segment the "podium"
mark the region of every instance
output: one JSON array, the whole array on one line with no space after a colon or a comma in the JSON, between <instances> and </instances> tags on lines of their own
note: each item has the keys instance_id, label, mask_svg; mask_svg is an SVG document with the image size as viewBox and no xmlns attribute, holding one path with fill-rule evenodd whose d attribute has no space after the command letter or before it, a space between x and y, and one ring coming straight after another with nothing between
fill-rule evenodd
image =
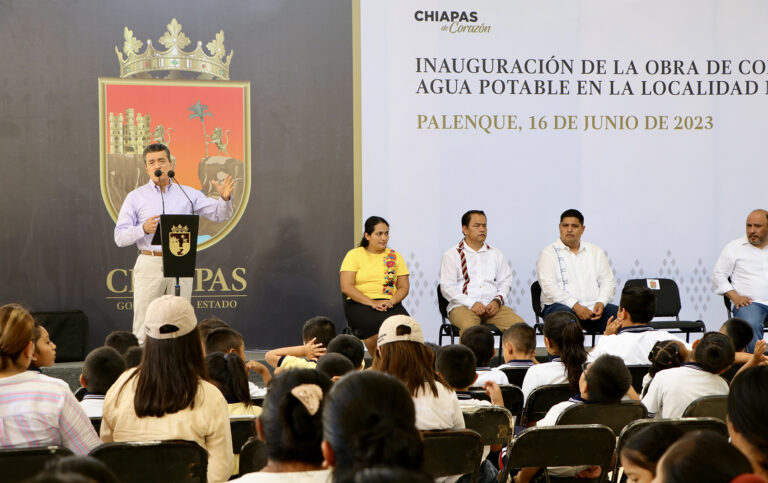
<instances>
[{"instance_id":1,"label":"podium","mask_svg":"<svg viewBox=\"0 0 768 483\"><path fill-rule=\"evenodd\" d=\"M180 290L179 277L194 277L195 270L199 221L199 215L193 214L162 214L157 229L151 243L162 247L163 271L165 277L175 277L176 281L175 288L175 295L180 296Z\"/></svg>"}]
</instances>

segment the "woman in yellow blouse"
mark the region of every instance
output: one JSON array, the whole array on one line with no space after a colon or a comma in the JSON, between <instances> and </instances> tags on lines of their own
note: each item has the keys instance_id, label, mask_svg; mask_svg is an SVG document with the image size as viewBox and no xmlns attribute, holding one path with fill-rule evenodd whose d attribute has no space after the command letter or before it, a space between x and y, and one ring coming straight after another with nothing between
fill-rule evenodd
<instances>
[{"instance_id":1,"label":"woman in yellow blouse","mask_svg":"<svg viewBox=\"0 0 768 483\"><path fill-rule=\"evenodd\" d=\"M401 255L394 250L387 247L389 239L389 224L382 217L372 216L365 221L365 232L359 247L352 249L346 254L340 269L340 282L341 290L347 297L345 304L345 315L349 326L355 330L357 336L363 340L369 353L373 358L376 348L376 343L379 327L386 318L398 314L409 315L401 303L409 291L409 272Z\"/></svg>"}]
</instances>

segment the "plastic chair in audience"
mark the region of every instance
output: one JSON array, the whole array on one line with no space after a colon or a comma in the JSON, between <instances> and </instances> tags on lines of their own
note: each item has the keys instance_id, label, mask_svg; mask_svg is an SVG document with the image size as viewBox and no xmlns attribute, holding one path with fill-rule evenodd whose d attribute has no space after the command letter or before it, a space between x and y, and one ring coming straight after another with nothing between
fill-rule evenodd
<instances>
[{"instance_id":1,"label":"plastic chair in audience","mask_svg":"<svg viewBox=\"0 0 768 483\"><path fill-rule=\"evenodd\" d=\"M566 409L557 419L556 425L600 424L609 427L616 435L620 434L624 427L637 420L648 418L648 413L646 407L639 401L630 400L611 404L594 403L590 404L577 404Z\"/></svg>"},{"instance_id":2,"label":"plastic chair in audience","mask_svg":"<svg viewBox=\"0 0 768 483\"><path fill-rule=\"evenodd\" d=\"M689 404L682 416L684 417L714 417L719 419L722 421L726 421L728 395L717 395L715 396L706 396L698 398Z\"/></svg>"},{"instance_id":3,"label":"plastic chair in audience","mask_svg":"<svg viewBox=\"0 0 768 483\"><path fill-rule=\"evenodd\" d=\"M504 402L504 407L514 416L516 421L520 419L523 409L524 397L521 389L517 386L509 384L499 385ZM478 399L488 401L490 402L490 398L486 393L484 389L480 387L470 387L468 392L469 392L473 399Z\"/></svg>"},{"instance_id":4,"label":"plastic chair in audience","mask_svg":"<svg viewBox=\"0 0 768 483\"><path fill-rule=\"evenodd\" d=\"M661 278L652 280L658 280L658 289L654 290L656 297L656 309L654 317L661 317L670 318L674 317L675 321L651 321L649 325L656 328L678 333L684 333L686 338L686 342L690 342L690 333L705 333L706 327L702 320L690 321L681 321L679 317L679 313L681 309L681 303L679 289L675 281L671 279ZM625 282L625 287L630 286L641 286L648 287L648 279L632 279Z\"/></svg>"},{"instance_id":5,"label":"plastic chair in audience","mask_svg":"<svg viewBox=\"0 0 768 483\"><path fill-rule=\"evenodd\" d=\"M512 414L507 409L496 406L480 406L465 408L462 410L466 428L473 430L479 433L483 440L484 445L488 446L493 445L508 445L513 437L514 431L514 419ZM508 465L498 477L498 481L506 481L509 471Z\"/></svg>"},{"instance_id":6,"label":"plastic chair in audience","mask_svg":"<svg viewBox=\"0 0 768 483\"><path fill-rule=\"evenodd\" d=\"M591 481L606 481L610 469L616 443L616 437L611 429L602 425L577 425L571 426L537 427L524 430L514 439L508 448L507 453L508 460L507 467L514 468L537 467L544 469L544 478L548 483L550 480L547 468L558 466L575 466L588 465L601 467L601 476ZM587 482L591 480L581 479L579 481Z\"/></svg>"},{"instance_id":7,"label":"plastic chair in audience","mask_svg":"<svg viewBox=\"0 0 768 483\"><path fill-rule=\"evenodd\" d=\"M505 368L501 368L507 377L509 384L519 386L517 387L522 387L522 384L528 369L528 367L509 367Z\"/></svg>"},{"instance_id":8,"label":"plastic chair in audience","mask_svg":"<svg viewBox=\"0 0 768 483\"><path fill-rule=\"evenodd\" d=\"M460 335L460 329L449 322L447 309L448 301L443 295L440 289L440 284L438 284L436 289L437 293L438 307L442 318L442 322L439 329L438 340L438 345L442 346L443 337L450 337L451 344L455 344L455 338ZM489 328L492 334L499 337L499 341L498 354L502 354L502 332L499 328L492 324L483 324Z\"/></svg>"},{"instance_id":9,"label":"plastic chair in audience","mask_svg":"<svg viewBox=\"0 0 768 483\"><path fill-rule=\"evenodd\" d=\"M112 470L122 483L146 483L152 481L163 481L179 483L206 482L207 476L208 455L205 449L194 442L179 440L168 440L164 441L118 442L106 443L92 450L90 455L102 461Z\"/></svg>"},{"instance_id":10,"label":"plastic chair in audience","mask_svg":"<svg viewBox=\"0 0 768 483\"><path fill-rule=\"evenodd\" d=\"M241 475L242 474L257 472L266 466L268 462L267 448L265 442L254 436L247 440L242 446L240 450L239 470Z\"/></svg>"},{"instance_id":11,"label":"plastic chair in audience","mask_svg":"<svg viewBox=\"0 0 768 483\"><path fill-rule=\"evenodd\" d=\"M87 388L83 387L79 387L74 393L74 395L77 400L78 401L82 401L84 396L87 392Z\"/></svg>"},{"instance_id":12,"label":"plastic chair in audience","mask_svg":"<svg viewBox=\"0 0 768 483\"><path fill-rule=\"evenodd\" d=\"M102 417L99 417L93 416L89 418L91 422L91 423L95 430L97 434L100 434L100 428L102 420Z\"/></svg>"},{"instance_id":13,"label":"plastic chair in audience","mask_svg":"<svg viewBox=\"0 0 768 483\"><path fill-rule=\"evenodd\" d=\"M635 421L629 424L623 429L619 435L617 443L616 452L617 457L614 464L611 481L614 483L619 483L619 471L621 463L618 457L624 447L629 439L641 430L651 425L661 423L674 425L684 432L706 430L713 431L725 437L728 437L727 425L721 420L711 417L703 417L701 418L685 418L659 419L643 419Z\"/></svg>"},{"instance_id":14,"label":"plastic chair in audience","mask_svg":"<svg viewBox=\"0 0 768 483\"><path fill-rule=\"evenodd\" d=\"M38 474L48 461L54 459L66 456L72 456L73 452L66 448L58 446L47 446L43 447L14 448L0 449L0 480L9 483L22 482Z\"/></svg>"},{"instance_id":15,"label":"plastic chair in audience","mask_svg":"<svg viewBox=\"0 0 768 483\"><path fill-rule=\"evenodd\" d=\"M251 415L239 415L235 416L230 416L230 424L232 439L233 450L234 454L239 454L243 445L252 437L256 435L256 428L255 424L258 417Z\"/></svg>"},{"instance_id":16,"label":"plastic chair in audience","mask_svg":"<svg viewBox=\"0 0 768 483\"><path fill-rule=\"evenodd\" d=\"M555 404L568 400L574 393L568 384L558 384L554 385L543 385L533 390L529 395L524 408L520 424L522 426L526 426L530 423L541 420Z\"/></svg>"},{"instance_id":17,"label":"plastic chair in audience","mask_svg":"<svg viewBox=\"0 0 768 483\"><path fill-rule=\"evenodd\" d=\"M434 477L471 474L473 483L477 482L483 450L483 438L475 430L465 429L463 430L440 430L422 431L424 447L423 464L422 468L424 472Z\"/></svg>"},{"instance_id":18,"label":"plastic chair in audience","mask_svg":"<svg viewBox=\"0 0 768 483\"><path fill-rule=\"evenodd\" d=\"M262 396L260 397L253 397L251 398L252 404L253 404L259 407L262 407L264 402L264 397Z\"/></svg>"},{"instance_id":19,"label":"plastic chair in audience","mask_svg":"<svg viewBox=\"0 0 768 483\"><path fill-rule=\"evenodd\" d=\"M642 391L643 385L643 378L647 375L651 365L627 365L626 367L630 372L632 379L632 386L639 395Z\"/></svg>"}]
</instances>

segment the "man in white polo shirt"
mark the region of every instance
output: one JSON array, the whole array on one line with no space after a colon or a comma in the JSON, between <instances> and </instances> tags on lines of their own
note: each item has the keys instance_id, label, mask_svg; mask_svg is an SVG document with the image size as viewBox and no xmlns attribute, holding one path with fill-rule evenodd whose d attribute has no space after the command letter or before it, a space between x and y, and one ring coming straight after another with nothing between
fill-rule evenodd
<instances>
[{"instance_id":1,"label":"man in white polo shirt","mask_svg":"<svg viewBox=\"0 0 768 483\"><path fill-rule=\"evenodd\" d=\"M746 320L752 327L754 336L747 348L747 352L752 352L757 341L763 339L763 325L768 315L768 248L768 211L760 209L750 212L746 222L746 235L730 242L726 245L716 263L712 273L712 280L715 284L717 294L726 296L731 300L733 308L733 316Z\"/></svg>"},{"instance_id":2,"label":"man in white polo shirt","mask_svg":"<svg viewBox=\"0 0 768 483\"><path fill-rule=\"evenodd\" d=\"M603 250L593 244L580 241L585 229L583 216L578 210L570 209L561 214L559 227L560 237L553 243L544 248L537 263L537 277L542 290L541 297L542 315L546 317L550 313L562 311L572 312L576 315L583 329L603 331L609 318L617 315L618 307L610 303L613 298L616 284L613 273Z\"/></svg>"}]
</instances>

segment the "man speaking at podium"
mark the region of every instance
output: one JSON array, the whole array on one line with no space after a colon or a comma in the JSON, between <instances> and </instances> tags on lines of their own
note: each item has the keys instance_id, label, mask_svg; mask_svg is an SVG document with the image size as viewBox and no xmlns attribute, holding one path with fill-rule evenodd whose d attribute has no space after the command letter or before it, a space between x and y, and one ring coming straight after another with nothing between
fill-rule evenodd
<instances>
[{"instance_id":1,"label":"man speaking at podium","mask_svg":"<svg viewBox=\"0 0 768 483\"><path fill-rule=\"evenodd\" d=\"M115 243L121 247L137 244L139 253L133 272L134 301L133 332L141 342L144 338L144 321L146 309L150 302L164 294L173 294L175 279L163 277L162 246L150 244L158 226L161 214L199 214L215 222L221 222L230 218L234 212L231 199L234 183L230 175L219 183L211 182L220 195L220 199L208 198L198 190L171 182L174 167L169 150L163 143L149 144L144 150L143 158L150 181L130 192L126 197L120 210L114 233ZM180 278L181 296L191 299L192 277Z\"/></svg>"}]
</instances>

